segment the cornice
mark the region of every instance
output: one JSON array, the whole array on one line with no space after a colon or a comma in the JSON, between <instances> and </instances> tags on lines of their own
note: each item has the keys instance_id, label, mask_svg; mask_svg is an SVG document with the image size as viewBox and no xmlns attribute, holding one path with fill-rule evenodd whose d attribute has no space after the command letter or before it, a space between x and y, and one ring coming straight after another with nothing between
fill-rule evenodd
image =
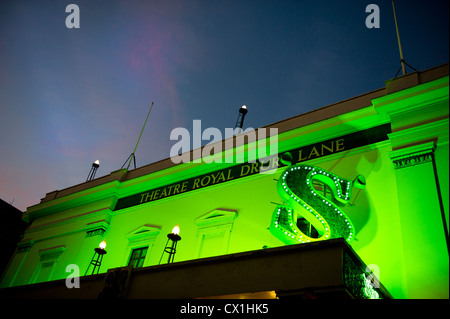
<instances>
[{"instance_id":1,"label":"cornice","mask_svg":"<svg viewBox=\"0 0 450 319\"><path fill-rule=\"evenodd\" d=\"M432 162L433 156L436 146L434 142L426 143L405 148L391 152L389 155L394 165L394 169L400 169L422 164L428 163Z\"/></svg>"}]
</instances>

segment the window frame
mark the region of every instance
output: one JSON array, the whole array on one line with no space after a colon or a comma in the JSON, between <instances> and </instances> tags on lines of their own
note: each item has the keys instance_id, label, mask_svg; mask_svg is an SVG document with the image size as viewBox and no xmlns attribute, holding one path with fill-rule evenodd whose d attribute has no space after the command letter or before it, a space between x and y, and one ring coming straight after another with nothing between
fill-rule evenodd
<instances>
[{"instance_id":1,"label":"window frame","mask_svg":"<svg viewBox=\"0 0 450 319\"><path fill-rule=\"evenodd\" d=\"M144 263L149 251L149 246L144 246L140 247L132 248L128 260L127 266L133 265L133 268L140 268L144 266ZM134 254L138 251L139 251L139 257L137 258L133 258ZM144 251L145 249L145 254L146 255L142 256L142 251ZM136 264L137 261L137 265L141 264L139 265L141 266L135 266ZM130 263L133 261L133 264Z\"/></svg>"}]
</instances>

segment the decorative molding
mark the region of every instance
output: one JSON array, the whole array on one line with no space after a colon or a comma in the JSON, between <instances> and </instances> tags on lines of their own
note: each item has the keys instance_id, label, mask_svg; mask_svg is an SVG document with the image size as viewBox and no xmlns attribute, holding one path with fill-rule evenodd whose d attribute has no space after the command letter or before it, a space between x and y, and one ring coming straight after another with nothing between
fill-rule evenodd
<instances>
[{"instance_id":1,"label":"decorative molding","mask_svg":"<svg viewBox=\"0 0 450 319\"><path fill-rule=\"evenodd\" d=\"M53 261L57 259L66 249L65 245L62 245L58 246L45 249L39 250L38 253L40 258L40 262L44 262Z\"/></svg>"},{"instance_id":2,"label":"decorative molding","mask_svg":"<svg viewBox=\"0 0 450 319\"><path fill-rule=\"evenodd\" d=\"M449 77L447 75L429 82L416 85L410 85L399 91L381 96L372 100L372 104L377 112L381 114L386 114L391 117L398 114L408 112L413 112L424 107L427 107L435 103L439 103L448 101L448 93Z\"/></svg>"},{"instance_id":3,"label":"decorative molding","mask_svg":"<svg viewBox=\"0 0 450 319\"><path fill-rule=\"evenodd\" d=\"M79 221L79 223L83 224L85 219L101 218L101 220L93 222L87 223L87 225L84 229L91 227L89 225L103 221L107 222L110 220L111 212L108 208L101 208L92 211L84 212L76 215L37 225L31 225L26 231L27 234L35 233L52 229L66 229L69 227L62 227L65 225L76 225ZM80 227L75 229L72 227L65 232L58 234L58 236L67 234L72 233L78 231L83 231L82 225Z\"/></svg>"},{"instance_id":4,"label":"decorative molding","mask_svg":"<svg viewBox=\"0 0 450 319\"><path fill-rule=\"evenodd\" d=\"M422 164L428 163L432 161L432 153L425 153L423 154L417 154L411 155L406 157L393 160L394 167L395 169L399 169L417 165Z\"/></svg>"},{"instance_id":5,"label":"decorative molding","mask_svg":"<svg viewBox=\"0 0 450 319\"><path fill-rule=\"evenodd\" d=\"M106 229L100 228L96 229L88 231L87 230L86 237L92 237L97 236L99 235L103 237L103 236L106 231Z\"/></svg>"},{"instance_id":6,"label":"decorative molding","mask_svg":"<svg viewBox=\"0 0 450 319\"><path fill-rule=\"evenodd\" d=\"M149 225L144 225L128 234L127 233L127 238L131 244L131 242L142 241L146 241L155 240L155 239L159 234L161 230L157 227Z\"/></svg>"},{"instance_id":7,"label":"decorative molding","mask_svg":"<svg viewBox=\"0 0 450 319\"><path fill-rule=\"evenodd\" d=\"M30 240L24 242L18 243L17 248L17 253L21 253L28 252L30 250L34 243L34 241Z\"/></svg>"},{"instance_id":8,"label":"decorative molding","mask_svg":"<svg viewBox=\"0 0 450 319\"><path fill-rule=\"evenodd\" d=\"M87 224L86 228L85 226L86 233L86 237L92 237L100 235L100 236L104 236L105 232L109 229L110 225L104 220L100 221L97 221L93 223Z\"/></svg>"},{"instance_id":9,"label":"decorative molding","mask_svg":"<svg viewBox=\"0 0 450 319\"><path fill-rule=\"evenodd\" d=\"M215 226L223 225L232 224L237 216L237 210L231 210L219 208L201 216L194 220L195 225L201 228Z\"/></svg>"},{"instance_id":10,"label":"decorative molding","mask_svg":"<svg viewBox=\"0 0 450 319\"><path fill-rule=\"evenodd\" d=\"M434 142L427 143L391 152L390 156L393 163L395 169L399 169L432 162L433 158L434 151L436 147Z\"/></svg>"},{"instance_id":11,"label":"decorative molding","mask_svg":"<svg viewBox=\"0 0 450 319\"><path fill-rule=\"evenodd\" d=\"M414 127L409 128L399 131L387 134L391 143L393 149L399 149L408 145L412 145L425 142L423 141L438 141L438 144L445 144L445 140L449 141L448 140L449 124L448 118L428 123Z\"/></svg>"}]
</instances>

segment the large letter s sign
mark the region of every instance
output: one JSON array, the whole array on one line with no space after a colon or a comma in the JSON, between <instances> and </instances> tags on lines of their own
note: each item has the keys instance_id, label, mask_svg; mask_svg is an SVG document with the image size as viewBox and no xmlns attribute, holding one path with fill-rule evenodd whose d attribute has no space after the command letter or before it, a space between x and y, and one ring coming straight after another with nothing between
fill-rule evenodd
<instances>
[{"instance_id":1,"label":"large letter s sign","mask_svg":"<svg viewBox=\"0 0 450 319\"><path fill-rule=\"evenodd\" d=\"M271 233L287 244L300 243L324 240L335 238L345 238L349 243L353 240L355 233L354 227L348 216L342 211L338 205L343 206L350 201L352 185L359 188L365 188L364 176L360 175L356 178L354 182L340 177L323 169L309 165L299 164L289 167L282 173L277 185L277 190L280 196L284 201L286 205L278 205L273 213L270 229ZM315 227L319 234L318 238L309 237L300 230L297 226L297 215L301 215ZM331 189L334 199L329 199L317 192L313 186L313 180L318 180L327 185Z\"/></svg>"}]
</instances>

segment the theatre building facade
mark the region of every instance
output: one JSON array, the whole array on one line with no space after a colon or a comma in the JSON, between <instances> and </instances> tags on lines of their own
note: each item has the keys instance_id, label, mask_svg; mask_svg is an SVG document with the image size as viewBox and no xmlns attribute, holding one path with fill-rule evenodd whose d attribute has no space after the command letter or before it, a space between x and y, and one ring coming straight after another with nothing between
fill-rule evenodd
<instances>
[{"instance_id":1,"label":"theatre building facade","mask_svg":"<svg viewBox=\"0 0 450 319\"><path fill-rule=\"evenodd\" d=\"M386 81L382 88L224 140L184 154L191 162L176 163L170 158L132 170L120 169L108 175L65 189L47 193L40 203L27 209L23 216L29 225L1 279L0 297L21 298L281 298L449 298L449 252L448 248L449 174L449 109L448 64Z\"/></svg>"}]
</instances>

